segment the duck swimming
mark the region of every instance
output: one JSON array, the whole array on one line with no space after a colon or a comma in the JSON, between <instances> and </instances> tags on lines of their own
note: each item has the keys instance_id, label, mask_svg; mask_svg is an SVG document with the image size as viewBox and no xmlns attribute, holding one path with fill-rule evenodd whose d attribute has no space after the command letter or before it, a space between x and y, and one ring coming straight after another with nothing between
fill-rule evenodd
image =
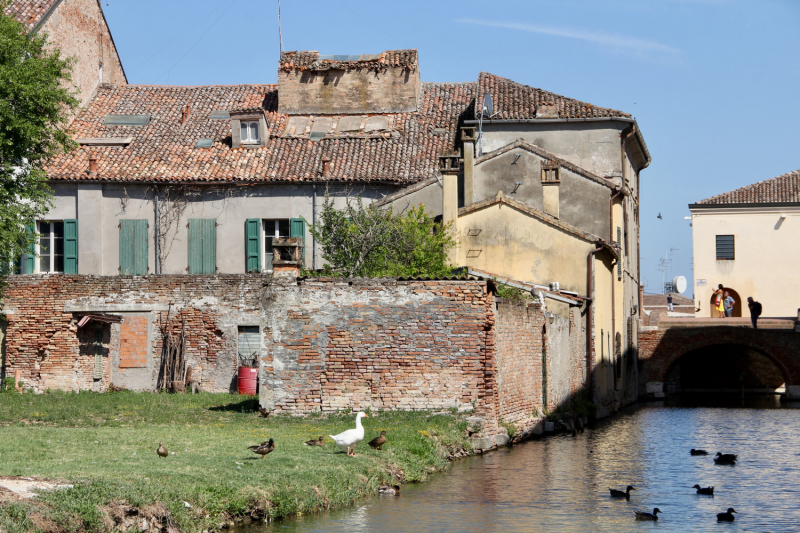
<instances>
[{"instance_id":1,"label":"duck swimming","mask_svg":"<svg viewBox=\"0 0 800 533\"><path fill-rule=\"evenodd\" d=\"M361 423L361 418L368 418L368 415L363 412L358 412L356 418L356 427L343 432L337 435L329 435L339 447L346 451L348 456L356 456L352 450L356 444L364 439L364 429Z\"/></svg>"},{"instance_id":2,"label":"duck swimming","mask_svg":"<svg viewBox=\"0 0 800 533\"><path fill-rule=\"evenodd\" d=\"M610 493L611 497L622 498L630 499L630 490L637 490L631 486L627 486L626 490L622 491L611 488L609 488Z\"/></svg>"},{"instance_id":3,"label":"duck swimming","mask_svg":"<svg viewBox=\"0 0 800 533\"><path fill-rule=\"evenodd\" d=\"M704 450L700 449L691 449L689 453L693 456L703 456L708 455L708 452Z\"/></svg>"},{"instance_id":4,"label":"duck swimming","mask_svg":"<svg viewBox=\"0 0 800 533\"><path fill-rule=\"evenodd\" d=\"M727 512L717 514L717 520L721 522L732 522L736 519L732 514L737 512L732 508L728 508Z\"/></svg>"},{"instance_id":5,"label":"duck swimming","mask_svg":"<svg viewBox=\"0 0 800 533\"><path fill-rule=\"evenodd\" d=\"M735 465L738 456L735 454L722 454L721 452L717 452L716 456L715 456L714 460L716 464L729 465Z\"/></svg>"},{"instance_id":6,"label":"duck swimming","mask_svg":"<svg viewBox=\"0 0 800 533\"><path fill-rule=\"evenodd\" d=\"M713 495L714 491L714 487L711 487L701 488L700 485L696 485L691 488L697 489L696 493L702 495Z\"/></svg>"},{"instance_id":7,"label":"duck swimming","mask_svg":"<svg viewBox=\"0 0 800 533\"><path fill-rule=\"evenodd\" d=\"M653 513L642 512L640 511L635 511L636 520L654 521L658 520L657 514L661 512L658 508L654 508Z\"/></svg>"}]
</instances>

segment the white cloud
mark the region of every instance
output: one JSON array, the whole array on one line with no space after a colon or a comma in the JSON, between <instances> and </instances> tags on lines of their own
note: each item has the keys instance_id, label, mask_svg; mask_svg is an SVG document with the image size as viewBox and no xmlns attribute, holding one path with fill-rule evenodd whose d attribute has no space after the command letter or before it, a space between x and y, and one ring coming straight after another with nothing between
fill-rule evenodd
<instances>
[{"instance_id":1,"label":"white cloud","mask_svg":"<svg viewBox=\"0 0 800 533\"><path fill-rule=\"evenodd\" d=\"M507 29L582 40L608 46L627 49L636 52L655 52L673 54L679 54L682 50L647 39L644 39L615 34L576 29L535 24L495 21L487 21L471 19L460 19L456 22L489 27Z\"/></svg>"}]
</instances>

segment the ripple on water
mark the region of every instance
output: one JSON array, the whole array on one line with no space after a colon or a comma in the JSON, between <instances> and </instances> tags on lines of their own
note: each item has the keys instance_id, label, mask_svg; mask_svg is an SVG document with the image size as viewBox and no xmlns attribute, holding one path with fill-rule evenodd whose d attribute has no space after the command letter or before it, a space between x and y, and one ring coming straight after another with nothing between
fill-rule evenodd
<instances>
[{"instance_id":1,"label":"ripple on water","mask_svg":"<svg viewBox=\"0 0 800 533\"><path fill-rule=\"evenodd\" d=\"M456 463L450 473L436 476L428 483L405 487L399 498L375 498L360 506L328 514L239 529L237 533L370 531L391 532L432 532L557 531L561 532L698 531L800 531L800 450L797 445L800 428L800 409L665 408L639 408L611 419L576 437L560 436L534 441ZM633 510L652 510L655 506L664 512L657 523L635 522ZM736 466L715 465L712 457L717 451L740 455ZM608 487L624 489L628 484L635 486L630 501L609 498ZM718 525L715 515L731 506L739 512L735 523ZM696 484L715 487L715 496L698 496L691 487ZM709 450L710 456L689 456L691 447Z\"/></svg>"}]
</instances>

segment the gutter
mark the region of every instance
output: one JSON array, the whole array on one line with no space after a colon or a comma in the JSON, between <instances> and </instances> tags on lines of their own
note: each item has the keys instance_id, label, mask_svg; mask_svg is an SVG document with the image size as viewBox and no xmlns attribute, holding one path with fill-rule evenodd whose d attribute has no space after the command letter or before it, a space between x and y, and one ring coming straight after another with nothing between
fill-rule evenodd
<instances>
[{"instance_id":1,"label":"gutter","mask_svg":"<svg viewBox=\"0 0 800 533\"><path fill-rule=\"evenodd\" d=\"M486 274L488 273L467 268L467 273L478 278L490 280L528 292L533 292L533 290L539 290L544 297L556 301L567 304L573 307L579 307L583 305L583 302L568 298L552 292L547 287L536 284L529 284L516 281L501 276ZM591 301L590 297L583 297L576 295L575 298L585 301Z\"/></svg>"}]
</instances>

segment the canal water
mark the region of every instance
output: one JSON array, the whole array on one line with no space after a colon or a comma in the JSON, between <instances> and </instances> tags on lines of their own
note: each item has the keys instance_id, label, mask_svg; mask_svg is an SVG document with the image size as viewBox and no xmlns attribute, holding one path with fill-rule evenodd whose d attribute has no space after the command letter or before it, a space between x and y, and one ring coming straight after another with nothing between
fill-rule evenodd
<instances>
[{"instance_id":1,"label":"canal water","mask_svg":"<svg viewBox=\"0 0 800 533\"><path fill-rule=\"evenodd\" d=\"M237 529L238 533L353 532L541 532L738 531L769 532L800 531L800 409L761 399L755 407L684 407L650 406L635 408L600 423L576 437L561 435L526 443L456 462L450 472L435 476L427 483L405 486L399 497L377 497L341 511ZM690 456L691 447L740 455L736 466L715 465L711 456ZM652 511L655 506L663 512L656 523L635 521L634 510ZM608 487L623 488L630 484L636 488L629 501L610 498ZM735 523L717 523L716 514L732 507L738 511ZM714 496L699 496L691 486L715 486Z\"/></svg>"}]
</instances>

